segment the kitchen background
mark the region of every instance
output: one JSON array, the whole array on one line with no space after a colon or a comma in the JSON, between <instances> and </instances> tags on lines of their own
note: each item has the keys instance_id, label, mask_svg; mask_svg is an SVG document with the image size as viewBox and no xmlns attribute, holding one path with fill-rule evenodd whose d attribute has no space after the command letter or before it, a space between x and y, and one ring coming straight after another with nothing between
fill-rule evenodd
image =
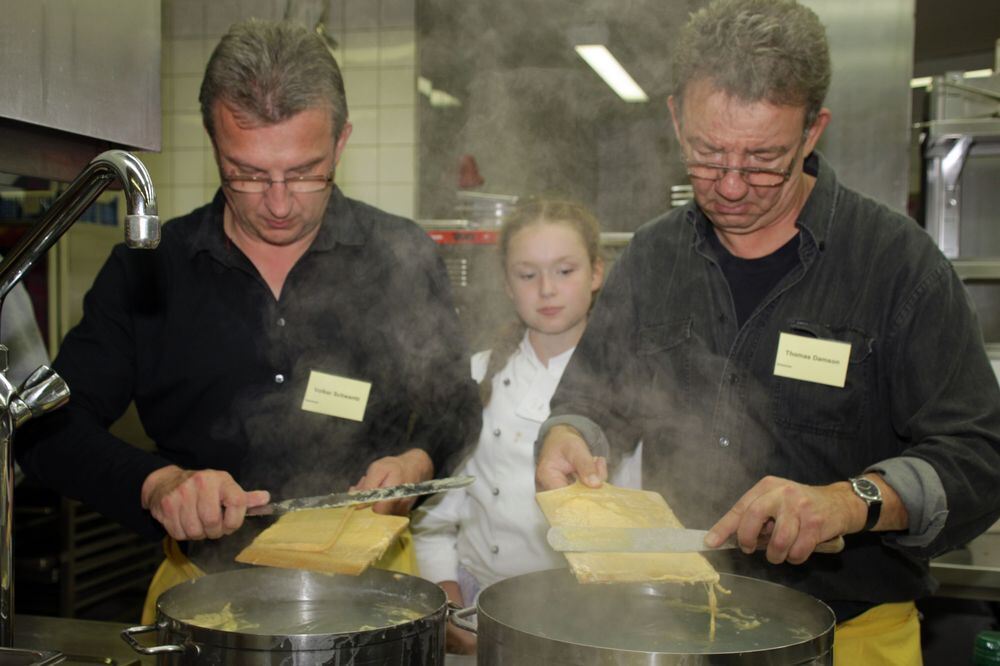
<instances>
[{"instance_id":1,"label":"kitchen background","mask_svg":"<svg viewBox=\"0 0 1000 666\"><path fill-rule=\"evenodd\" d=\"M156 186L160 214L164 221L207 202L218 187L218 175L199 114L197 96L204 64L216 42L232 22L250 16L273 19L291 16L323 25L343 70L354 131L336 177L345 194L424 223L439 240L457 286L491 260L488 233L484 247L463 232L492 230L518 196L552 194L577 199L594 208L608 232L629 232L685 195L671 188L685 183L666 108L672 35L703 0L505 0L161 0L46 0L0 0L0 15L42 23L41 34L60 28L79 38L89 12L136 12L131 34L142 36L133 61L160 74L136 102L121 103L112 93L92 102L83 116L163 110L138 128L135 140L93 135L100 142L138 147ZM866 3L837 0L804 0L828 25L835 70L829 101L835 118L820 147L848 184L924 221L928 175L924 144L928 128L913 129L913 123L931 119L933 102L925 86L911 87L911 78L994 68L1000 31L996 3L979 0L878 0ZM19 489L19 604L29 611L129 621L157 557L157 548L137 543L77 505ZM0 140L0 196L0 247L8 247L92 154L89 142L60 150L62 133L26 141L16 93L1 104ZM27 282L51 351L79 315L79 302L112 244L120 242L122 207L116 194L105 194L84 220L75 225ZM574 53L574 44L604 43L647 94L648 102L625 103ZM989 259L997 247L963 264L983 313L988 339L1000 340L1000 304L994 284L1000 275ZM34 81L8 66L30 60L0 38L0 86L14 92ZM49 61L41 75L73 76L74 67L56 65L42 38L37 59ZM67 58L90 58L110 44L82 41L66 48ZM112 90L123 60L110 58L99 67ZM138 444L145 440L131 416L119 430ZM989 617L982 607L949 609L950 617ZM990 85L999 90L996 80L957 77L959 85ZM991 151L982 162L996 170L997 159ZM42 152L56 165L46 175ZM134 565L125 576L122 558Z\"/></svg>"}]
</instances>

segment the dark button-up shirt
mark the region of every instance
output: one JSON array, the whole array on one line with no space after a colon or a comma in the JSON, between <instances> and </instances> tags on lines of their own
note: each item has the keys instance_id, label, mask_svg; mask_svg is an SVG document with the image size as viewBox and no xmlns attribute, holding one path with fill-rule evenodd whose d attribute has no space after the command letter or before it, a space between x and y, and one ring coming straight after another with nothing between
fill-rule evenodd
<instances>
[{"instance_id":1,"label":"dark button-up shirt","mask_svg":"<svg viewBox=\"0 0 1000 666\"><path fill-rule=\"evenodd\" d=\"M49 486L85 502L142 534L158 538L162 528L140 506L140 487L147 474L169 463L192 469L209 468L229 471L245 489L268 489L276 499L346 490L374 459L416 447L428 451L438 471L478 435L481 410L445 271L433 243L416 224L347 198L335 188L317 238L289 273L277 300L248 258L229 241L222 228L223 198L220 192L212 203L163 226L161 247L148 253L116 247L84 300L84 319L67 335L54 365L73 391L68 406L25 427L17 436L18 457L25 470ZM301 409L311 371L371 383L370 395L361 422ZM132 399L157 452L140 451L109 434L106 427L119 417Z\"/></svg>"},{"instance_id":2,"label":"dark button-up shirt","mask_svg":"<svg viewBox=\"0 0 1000 666\"><path fill-rule=\"evenodd\" d=\"M815 153L806 164L818 177L799 219L798 262L763 298L742 326L738 324L731 293L707 234L714 233L708 220L693 203L642 227L614 267L552 403L552 423L576 419L589 440L608 438L614 454L644 441L644 487L661 492L687 527L711 527L757 480L772 474L815 486L843 480L872 468L886 472L886 480L903 488L913 534L851 534L841 556L815 555L802 565L769 565L762 555L735 555L721 566L797 587L828 601L880 602L913 599L932 590L927 557L961 545L988 527L1000 514L1000 395L969 298L948 261L914 222L840 185L831 167ZM844 388L774 376L778 340L781 332L850 343L849 367Z\"/></svg>"}]
</instances>

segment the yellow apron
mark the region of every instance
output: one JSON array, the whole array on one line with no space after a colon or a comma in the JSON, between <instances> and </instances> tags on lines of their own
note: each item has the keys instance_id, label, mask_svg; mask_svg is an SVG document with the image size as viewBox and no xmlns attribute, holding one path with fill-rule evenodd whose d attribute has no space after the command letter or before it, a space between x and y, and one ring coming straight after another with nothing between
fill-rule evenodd
<instances>
[{"instance_id":1,"label":"yellow apron","mask_svg":"<svg viewBox=\"0 0 1000 666\"><path fill-rule=\"evenodd\" d=\"M188 580L199 578L206 575L183 554L176 541L168 537L163 542L165 559L160 565L149 586L143 608L141 623L147 625L152 624L156 618L156 602L160 595L172 587ZM416 574L417 568L411 532L407 527L390 546L380 559L374 563L374 567L412 575Z\"/></svg>"},{"instance_id":2,"label":"yellow apron","mask_svg":"<svg viewBox=\"0 0 1000 666\"><path fill-rule=\"evenodd\" d=\"M920 630L918 613L913 602L879 604L858 616L836 626L833 651L834 666L921 666L923 662L920 644Z\"/></svg>"}]
</instances>

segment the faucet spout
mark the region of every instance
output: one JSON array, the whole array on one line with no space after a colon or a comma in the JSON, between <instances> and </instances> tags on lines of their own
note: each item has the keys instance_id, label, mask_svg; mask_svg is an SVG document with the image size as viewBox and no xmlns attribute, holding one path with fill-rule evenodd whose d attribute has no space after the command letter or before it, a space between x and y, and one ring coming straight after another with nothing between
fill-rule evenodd
<instances>
[{"instance_id":1,"label":"faucet spout","mask_svg":"<svg viewBox=\"0 0 1000 666\"><path fill-rule=\"evenodd\" d=\"M123 186L127 205L126 226L126 245L139 248L154 248L159 244L160 228L154 189L148 172L142 162L127 152L111 149L93 159L0 264L0 309L7 294L45 252L62 236L104 189L117 179ZM38 368L18 390L7 380L7 349L0 344L0 647L11 647L13 639L13 485L12 443L15 429L30 417L42 414L63 404L69 398L69 389L61 378L45 366Z\"/></svg>"},{"instance_id":2,"label":"faucet spout","mask_svg":"<svg viewBox=\"0 0 1000 666\"><path fill-rule=\"evenodd\" d=\"M158 245L160 228L155 193L150 176L141 161L125 151L111 150L100 154L91 161L19 243L4 258L0 266L0 302L30 268L69 228L101 193L116 180L122 184L126 200L126 243L129 247L154 248Z\"/></svg>"}]
</instances>

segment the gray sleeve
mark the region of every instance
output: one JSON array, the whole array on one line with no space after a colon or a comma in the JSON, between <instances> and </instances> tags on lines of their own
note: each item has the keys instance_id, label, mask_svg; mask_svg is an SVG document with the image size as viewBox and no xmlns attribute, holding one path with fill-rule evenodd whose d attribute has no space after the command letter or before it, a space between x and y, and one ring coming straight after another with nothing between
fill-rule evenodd
<instances>
[{"instance_id":1,"label":"gray sleeve","mask_svg":"<svg viewBox=\"0 0 1000 666\"><path fill-rule=\"evenodd\" d=\"M578 415L557 415L546 420L542 425L534 445L534 456L537 463L540 450L543 442L549 430L556 425L566 425L577 430L588 445L593 455L607 458L610 453L610 446L607 438L602 429L594 422L586 417Z\"/></svg>"},{"instance_id":2,"label":"gray sleeve","mask_svg":"<svg viewBox=\"0 0 1000 666\"><path fill-rule=\"evenodd\" d=\"M932 465L920 458L903 456L885 460L868 467L864 472L875 472L881 474L887 483L896 491L907 510L909 518L909 527L906 533L889 533L883 537L886 542L904 547L922 547L928 545L938 536L945 524L948 514L947 497L940 477Z\"/></svg>"}]
</instances>

